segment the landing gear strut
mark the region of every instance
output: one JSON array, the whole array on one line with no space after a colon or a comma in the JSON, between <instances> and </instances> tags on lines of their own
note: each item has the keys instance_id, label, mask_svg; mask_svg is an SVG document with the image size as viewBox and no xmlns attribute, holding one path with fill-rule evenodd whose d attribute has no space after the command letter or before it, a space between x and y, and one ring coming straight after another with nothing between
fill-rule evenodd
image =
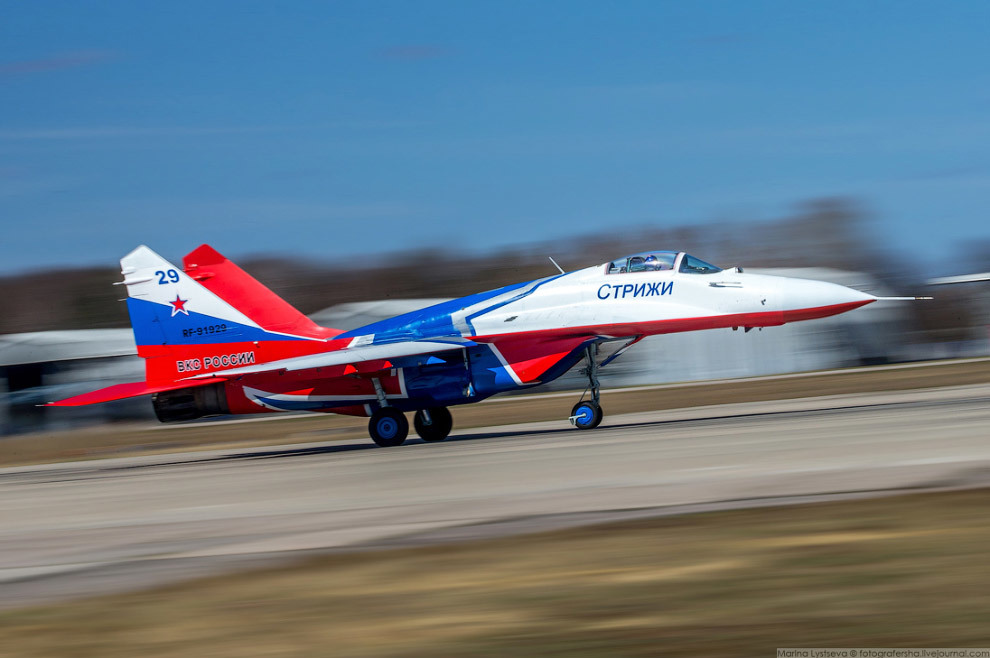
<instances>
[{"instance_id":1,"label":"landing gear strut","mask_svg":"<svg viewBox=\"0 0 990 658\"><path fill-rule=\"evenodd\" d=\"M424 441L431 442L443 441L449 434L452 428L452 417L447 407L435 407L416 411L414 418L414 427L416 432Z\"/></svg>"},{"instance_id":2,"label":"landing gear strut","mask_svg":"<svg viewBox=\"0 0 990 658\"><path fill-rule=\"evenodd\" d=\"M584 400L584 393L582 399L573 408L569 419L573 426L579 429L593 429L599 426L603 418L603 411L600 405L600 384L597 377L598 365L595 359L596 345L589 345L586 349L586 357L588 366L580 372L588 376L589 384L585 391L586 394L590 388L591 400Z\"/></svg>"},{"instance_id":3,"label":"landing gear strut","mask_svg":"<svg viewBox=\"0 0 990 658\"><path fill-rule=\"evenodd\" d=\"M380 447L393 447L401 445L408 435L409 425L408 421L402 412L388 405L387 399L381 386L378 377L372 379L380 407L373 413L369 422L369 433L372 439Z\"/></svg>"}]
</instances>

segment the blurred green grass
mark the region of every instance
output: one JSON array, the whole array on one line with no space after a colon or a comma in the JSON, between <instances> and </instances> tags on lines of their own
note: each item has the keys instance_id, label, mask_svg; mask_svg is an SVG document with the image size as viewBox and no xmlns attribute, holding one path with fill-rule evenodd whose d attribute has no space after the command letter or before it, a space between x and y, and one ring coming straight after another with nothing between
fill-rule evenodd
<instances>
[{"instance_id":1,"label":"blurred green grass","mask_svg":"<svg viewBox=\"0 0 990 658\"><path fill-rule=\"evenodd\" d=\"M990 490L969 490L818 504L707 513L619 523L462 544L308 558L289 566L195 581L159 589L0 613L0 655L9 656L472 656L770 656L777 647L989 646L990 638L990 565L986 548L990 543Z\"/></svg>"}]
</instances>

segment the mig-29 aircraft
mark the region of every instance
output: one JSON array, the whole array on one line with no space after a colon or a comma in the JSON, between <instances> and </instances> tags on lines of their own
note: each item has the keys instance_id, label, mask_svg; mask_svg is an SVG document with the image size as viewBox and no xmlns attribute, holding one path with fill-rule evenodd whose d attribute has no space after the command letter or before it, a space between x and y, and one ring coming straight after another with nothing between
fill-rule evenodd
<instances>
[{"instance_id":1,"label":"mig-29 aircraft","mask_svg":"<svg viewBox=\"0 0 990 658\"><path fill-rule=\"evenodd\" d=\"M55 406L78 406L150 394L159 421L182 421L213 415L309 411L370 417L369 434L379 447L403 444L410 428L404 412L414 412L414 430L424 441L442 441L453 428L449 406L478 402L498 393L528 388L554 380L584 359L590 400L583 393L568 418L577 429L593 429L603 420L597 371L648 335L729 327L750 329L836 315L869 304L880 298L827 282L745 273L742 268L722 269L680 251L648 251L599 265L455 299L346 332L318 326L210 246L204 244L186 256L180 269L142 245L120 260L138 355L145 359L146 381L113 386L48 404Z\"/></svg>"}]
</instances>

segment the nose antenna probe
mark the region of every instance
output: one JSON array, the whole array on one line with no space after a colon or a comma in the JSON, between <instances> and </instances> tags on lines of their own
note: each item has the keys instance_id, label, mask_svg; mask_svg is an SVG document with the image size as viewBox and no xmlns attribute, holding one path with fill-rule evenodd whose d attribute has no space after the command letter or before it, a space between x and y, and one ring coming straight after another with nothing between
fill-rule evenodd
<instances>
[{"instance_id":1,"label":"nose antenna probe","mask_svg":"<svg viewBox=\"0 0 990 658\"><path fill-rule=\"evenodd\" d=\"M878 301L907 301L928 300L932 300L935 298L931 296L918 296L914 297L874 297Z\"/></svg>"},{"instance_id":2,"label":"nose antenna probe","mask_svg":"<svg viewBox=\"0 0 990 658\"><path fill-rule=\"evenodd\" d=\"M565 272L559 265L552 257L553 256L548 256L549 259L554 266L558 269L561 274L565 274Z\"/></svg>"}]
</instances>

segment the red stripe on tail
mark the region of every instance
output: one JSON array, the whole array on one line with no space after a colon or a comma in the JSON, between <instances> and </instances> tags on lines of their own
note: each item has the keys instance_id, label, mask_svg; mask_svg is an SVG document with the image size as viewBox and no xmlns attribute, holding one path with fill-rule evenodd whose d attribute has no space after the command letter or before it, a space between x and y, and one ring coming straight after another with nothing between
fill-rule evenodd
<instances>
[{"instance_id":1,"label":"red stripe on tail","mask_svg":"<svg viewBox=\"0 0 990 658\"><path fill-rule=\"evenodd\" d=\"M238 266L205 243L184 257L183 266L186 273L206 288L236 308L266 330L311 338L329 338L344 332L338 330L325 328L316 324Z\"/></svg>"}]
</instances>

